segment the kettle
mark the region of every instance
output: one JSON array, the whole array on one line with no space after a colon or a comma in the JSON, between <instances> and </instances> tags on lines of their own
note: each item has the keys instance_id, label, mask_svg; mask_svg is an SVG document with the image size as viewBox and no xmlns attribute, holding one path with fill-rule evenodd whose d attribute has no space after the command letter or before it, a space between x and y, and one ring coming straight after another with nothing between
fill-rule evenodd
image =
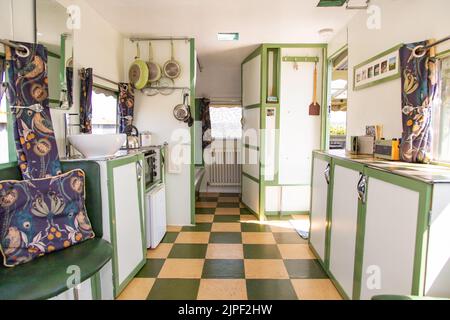
<instances>
[{"instance_id":1,"label":"kettle","mask_svg":"<svg viewBox=\"0 0 450 320\"><path fill-rule=\"evenodd\" d=\"M139 133L138 129L134 126L132 125L128 125L125 129L125 133L127 136L127 149L138 149L140 146L139 137Z\"/></svg>"}]
</instances>

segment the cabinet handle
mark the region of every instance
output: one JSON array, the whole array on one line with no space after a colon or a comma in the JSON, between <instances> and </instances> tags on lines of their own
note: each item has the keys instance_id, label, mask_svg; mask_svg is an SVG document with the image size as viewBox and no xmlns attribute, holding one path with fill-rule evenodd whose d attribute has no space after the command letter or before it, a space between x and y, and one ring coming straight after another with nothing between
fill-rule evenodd
<instances>
[{"instance_id":1,"label":"cabinet handle","mask_svg":"<svg viewBox=\"0 0 450 320\"><path fill-rule=\"evenodd\" d=\"M141 181L142 177L142 175L143 169L141 164L138 160L138 162L136 162L137 171L137 175L138 181Z\"/></svg>"},{"instance_id":2,"label":"cabinet handle","mask_svg":"<svg viewBox=\"0 0 450 320\"><path fill-rule=\"evenodd\" d=\"M330 184L330 164L328 164L324 172L325 179L328 185Z\"/></svg>"},{"instance_id":3,"label":"cabinet handle","mask_svg":"<svg viewBox=\"0 0 450 320\"><path fill-rule=\"evenodd\" d=\"M358 183L357 189L358 193L358 197L362 204L366 204L367 185L367 176L363 175L365 174L360 173L360 179Z\"/></svg>"}]
</instances>

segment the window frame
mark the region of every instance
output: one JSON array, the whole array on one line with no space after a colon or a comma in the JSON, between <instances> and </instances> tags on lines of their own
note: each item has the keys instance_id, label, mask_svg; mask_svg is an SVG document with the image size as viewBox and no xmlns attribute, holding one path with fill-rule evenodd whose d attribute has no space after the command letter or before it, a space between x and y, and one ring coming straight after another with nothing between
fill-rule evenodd
<instances>
[{"instance_id":1,"label":"window frame","mask_svg":"<svg viewBox=\"0 0 450 320\"><path fill-rule=\"evenodd\" d=\"M119 93L118 89L113 89L109 87L94 83L93 86L93 93L95 90L95 88L99 89L103 91L107 91L113 94L116 99L116 107L115 111L116 121L116 133L119 133L120 124L118 104L119 100ZM95 107L92 104L92 108L93 108ZM94 123L91 124L94 125ZM93 113L93 109L92 110Z\"/></svg>"}]
</instances>

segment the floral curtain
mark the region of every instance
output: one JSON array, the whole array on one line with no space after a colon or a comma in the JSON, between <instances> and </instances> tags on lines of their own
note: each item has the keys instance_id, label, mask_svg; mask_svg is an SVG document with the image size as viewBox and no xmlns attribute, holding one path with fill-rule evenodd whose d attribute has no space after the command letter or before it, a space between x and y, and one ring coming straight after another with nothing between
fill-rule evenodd
<instances>
[{"instance_id":1,"label":"floral curtain","mask_svg":"<svg viewBox=\"0 0 450 320\"><path fill-rule=\"evenodd\" d=\"M134 89L131 84L125 83L119 83L119 89L118 110L120 122L119 133L125 133L125 128L130 125L132 125L134 114L134 103L135 105Z\"/></svg>"},{"instance_id":2,"label":"floral curtain","mask_svg":"<svg viewBox=\"0 0 450 320\"><path fill-rule=\"evenodd\" d=\"M47 51L45 47L39 44L21 43L15 42L22 47L22 50L6 47L7 73L8 71L7 96L14 114L14 131L18 161L24 179L38 179L58 175L62 172L49 107L47 65Z\"/></svg>"},{"instance_id":3,"label":"floral curtain","mask_svg":"<svg viewBox=\"0 0 450 320\"><path fill-rule=\"evenodd\" d=\"M80 92L80 117L81 133L92 133L92 100L93 78L93 71L92 67L87 69L82 69L80 73L80 79L81 83Z\"/></svg>"},{"instance_id":4,"label":"floral curtain","mask_svg":"<svg viewBox=\"0 0 450 320\"><path fill-rule=\"evenodd\" d=\"M0 102L2 99L4 91L3 80L3 75L5 71L5 61L4 57L0 57Z\"/></svg>"},{"instance_id":5,"label":"floral curtain","mask_svg":"<svg viewBox=\"0 0 450 320\"><path fill-rule=\"evenodd\" d=\"M204 149L209 146L212 142L211 131L211 126L210 109L209 111L210 104L210 100L205 98L201 98L203 99L200 99L200 110L202 122L202 143L203 149Z\"/></svg>"},{"instance_id":6,"label":"floral curtain","mask_svg":"<svg viewBox=\"0 0 450 320\"><path fill-rule=\"evenodd\" d=\"M403 131L401 147L401 157L403 161L414 163L429 163L431 159L432 135L431 125L432 117L432 105L437 91L436 62L432 57L429 50L423 57L416 57L413 50L418 46L424 46L428 44L427 42L420 42L405 45L400 49L400 53L402 76L402 111Z\"/></svg>"}]
</instances>

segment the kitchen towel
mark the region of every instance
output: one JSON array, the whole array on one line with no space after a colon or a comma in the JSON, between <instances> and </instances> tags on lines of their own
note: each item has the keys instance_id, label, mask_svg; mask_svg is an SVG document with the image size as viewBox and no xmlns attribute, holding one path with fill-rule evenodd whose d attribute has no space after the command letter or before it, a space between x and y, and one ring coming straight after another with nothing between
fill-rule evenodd
<instances>
[{"instance_id":1,"label":"kitchen towel","mask_svg":"<svg viewBox=\"0 0 450 320\"><path fill-rule=\"evenodd\" d=\"M426 46L428 42L424 41L404 45L400 50L400 54L402 78L402 114L403 130L401 148L401 157L403 161L414 163L427 163L431 162L432 134L431 124L432 118L432 105L437 91L436 62L429 50L423 57L416 57L414 53L414 49L419 46Z\"/></svg>"},{"instance_id":2,"label":"kitchen towel","mask_svg":"<svg viewBox=\"0 0 450 320\"><path fill-rule=\"evenodd\" d=\"M125 133L125 128L133 123L135 98L133 86L127 83L119 83L119 91L118 110L120 122L119 133Z\"/></svg>"},{"instance_id":3,"label":"kitchen towel","mask_svg":"<svg viewBox=\"0 0 450 320\"><path fill-rule=\"evenodd\" d=\"M14 114L14 132L18 162L24 179L39 179L57 175L62 173L49 107L47 64L47 50L43 45L19 42L13 42L21 46L21 50L6 46L7 72L7 97Z\"/></svg>"}]
</instances>

